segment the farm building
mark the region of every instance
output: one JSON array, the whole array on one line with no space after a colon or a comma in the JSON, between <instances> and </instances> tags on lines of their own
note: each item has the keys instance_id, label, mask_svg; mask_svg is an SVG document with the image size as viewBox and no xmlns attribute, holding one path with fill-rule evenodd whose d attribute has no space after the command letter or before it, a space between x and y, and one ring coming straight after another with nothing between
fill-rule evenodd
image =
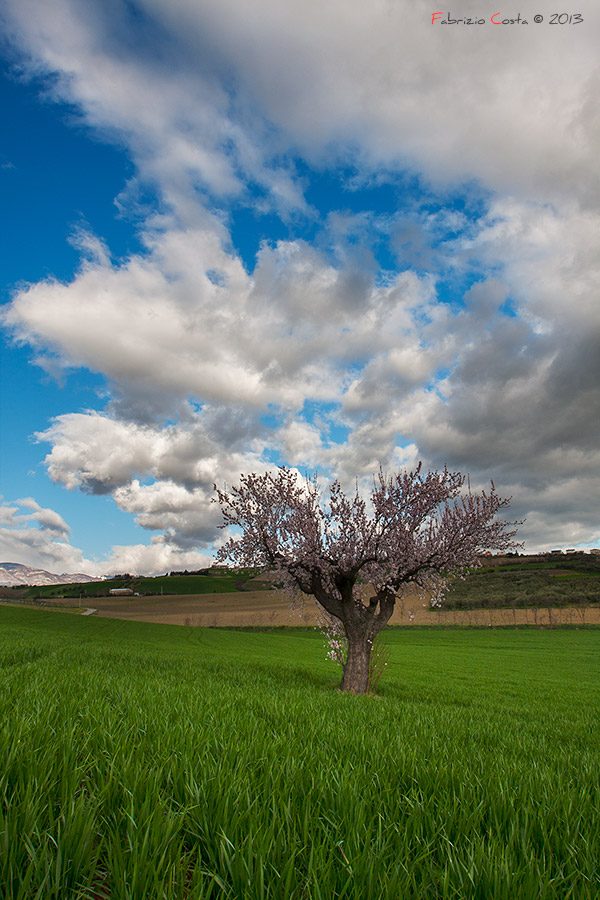
<instances>
[{"instance_id":1,"label":"farm building","mask_svg":"<svg viewBox=\"0 0 600 900\"><path fill-rule=\"evenodd\" d=\"M130 596L134 594L134 591L130 588L114 588L109 590L109 595L114 596Z\"/></svg>"}]
</instances>

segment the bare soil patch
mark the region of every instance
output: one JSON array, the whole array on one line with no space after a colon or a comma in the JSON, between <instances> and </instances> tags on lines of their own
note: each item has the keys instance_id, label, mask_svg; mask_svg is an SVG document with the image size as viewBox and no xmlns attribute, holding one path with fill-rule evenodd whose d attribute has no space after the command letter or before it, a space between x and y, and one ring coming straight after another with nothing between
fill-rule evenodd
<instances>
[{"instance_id":1,"label":"bare soil patch","mask_svg":"<svg viewBox=\"0 0 600 900\"><path fill-rule=\"evenodd\" d=\"M235 593L118 598L112 597L94 598L93 604L101 617L200 627L249 627L313 626L317 624L317 613L315 601L308 597L302 611L290 610L289 604L278 591L245 591ZM458 610L441 610L431 611L423 606L423 602L416 592L397 604L390 624L407 626L411 625L420 626L427 625L489 627L524 625L539 626L600 624L600 608L596 606L534 609Z\"/></svg>"}]
</instances>

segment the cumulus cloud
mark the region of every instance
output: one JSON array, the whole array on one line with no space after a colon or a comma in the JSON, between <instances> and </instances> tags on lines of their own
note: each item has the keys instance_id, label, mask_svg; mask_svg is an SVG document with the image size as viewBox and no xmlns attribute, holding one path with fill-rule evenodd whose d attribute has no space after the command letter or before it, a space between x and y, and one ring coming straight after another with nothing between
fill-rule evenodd
<instances>
[{"instance_id":1,"label":"cumulus cloud","mask_svg":"<svg viewBox=\"0 0 600 900\"><path fill-rule=\"evenodd\" d=\"M421 414L422 446L439 457L442 441L453 460L463 460L469 464L486 463L496 470L530 472L530 478L555 478L557 457L565 460L562 476L567 477L572 470L571 450L581 450L597 466L597 411L600 407L600 322L597 304L600 291L600 269L592 249L600 232L599 216L560 216L549 208L533 208L506 201L490 211L474 243L483 248L486 263L501 273L503 287L512 309L511 315L502 315L498 282L482 284L471 290L465 314L458 317L467 336L473 319L484 317L474 339L464 341L443 402L425 404ZM590 468L579 463L578 474L585 477Z\"/></svg>"},{"instance_id":2,"label":"cumulus cloud","mask_svg":"<svg viewBox=\"0 0 600 900\"><path fill-rule=\"evenodd\" d=\"M82 571L83 555L69 543L69 527L62 517L53 510L41 507L32 497L12 502L0 501L0 555L5 562L15 561L34 567L41 567L61 573L67 571L73 572ZM32 510L28 514L25 509Z\"/></svg>"},{"instance_id":3,"label":"cumulus cloud","mask_svg":"<svg viewBox=\"0 0 600 900\"><path fill-rule=\"evenodd\" d=\"M159 575L174 570L196 570L213 564L212 556L201 551L195 550L183 550L162 536L156 536L149 545L145 544L113 546L107 559L99 563L92 564L91 568L98 574L117 573L127 572L133 574Z\"/></svg>"},{"instance_id":4,"label":"cumulus cloud","mask_svg":"<svg viewBox=\"0 0 600 900\"><path fill-rule=\"evenodd\" d=\"M353 146L370 167L408 165L440 183L474 177L500 191L536 198L577 196L585 204L598 195L596 151L600 123L594 98L598 80L597 47L600 27L592 0L582 0L578 8L586 21L576 28L494 27L431 26L431 8L424 0L351 6L342 0L306 4L304 0L263 0L249 5L242 0L223 0L218 4L137 0L135 11L126 3L80 5L72 0L56 0L51 9L43 0L8 2L4 28L29 53L29 65L55 74L54 93L77 104L90 124L110 130L131 147L145 176L156 181L185 208L185 194L195 186L223 196L242 191L250 180L262 186L275 204L300 204L298 185L280 160L291 146L316 160L335 150L342 156Z\"/></svg>"},{"instance_id":5,"label":"cumulus cloud","mask_svg":"<svg viewBox=\"0 0 600 900\"><path fill-rule=\"evenodd\" d=\"M66 538L70 532L70 528L61 516L53 510L48 508L43 508L32 498L25 498L17 501L22 507L26 507L32 510L31 514L19 516L20 520L24 522L29 521L36 522L41 528L53 533L58 536L62 536Z\"/></svg>"},{"instance_id":6,"label":"cumulus cloud","mask_svg":"<svg viewBox=\"0 0 600 900\"><path fill-rule=\"evenodd\" d=\"M135 521L143 527L152 531L160 531L172 543L180 547L208 547L216 541L221 518L219 510L212 502L212 494L199 488L190 489L170 481L163 481L145 485L135 479L130 483L118 488L114 491L114 499L120 508L135 515Z\"/></svg>"},{"instance_id":7,"label":"cumulus cloud","mask_svg":"<svg viewBox=\"0 0 600 900\"><path fill-rule=\"evenodd\" d=\"M192 396L203 403L301 409L305 400L338 401L347 381L347 365L382 351L392 355L391 369L401 367L399 343L412 343L404 368L410 368L419 355L419 321L427 314L438 317L431 278L404 271L387 285L377 286L373 276L356 281L346 269L333 267L320 253L299 240L261 249L253 276L246 275L239 261L223 251L213 237L191 229L157 238L149 258L134 257L118 268L89 263L69 285L53 281L40 282L18 293L2 318L19 340L51 348L68 366L84 366L117 382L121 395L148 400L149 387L162 407ZM217 283L208 277L216 268L221 276Z\"/></svg>"},{"instance_id":8,"label":"cumulus cloud","mask_svg":"<svg viewBox=\"0 0 600 900\"><path fill-rule=\"evenodd\" d=\"M219 416L206 409L204 414L190 412L186 420L176 425L141 425L94 412L69 414L58 417L46 431L37 435L38 440L52 443L52 448L45 461L50 478L71 490L78 489L89 493L111 494L119 508L135 516L135 521L148 530L162 533L155 537L153 546L168 544L174 551L208 546L219 539L220 513L213 502L215 482L221 486L235 482L240 472L264 469L263 443L256 439L247 444L247 430L241 429L236 442L230 429L223 428L219 434Z\"/></svg>"},{"instance_id":9,"label":"cumulus cloud","mask_svg":"<svg viewBox=\"0 0 600 900\"><path fill-rule=\"evenodd\" d=\"M158 535L148 544L115 546L104 559L87 559L82 551L69 542L70 529L59 514L50 509L42 508L29 497L14 503L0 501L0 558L5 562L16 562L36 568L42 568L56 574L69 574L84 573L94 576L122 573L159 575L174 569L197 568L210 564L210 555L196 549L182 549L180 545L171 541L168 535ZM32 514L20 512L23 507L35 510Z\"/></svg>"},{"instance_id":10,"label":"cumulus cloud","mask_svg":"<svg viewBox=\"0 0 600 900\"><path fill-rule=\"evenodd\" d=\"M38 439L52 443L52 450L45 460L51 478L70 489L77 488L93 493L107 493L130 482L138 473L144 473L157 480L170 480L209 491L218 477L227 478L242 465L255 465L260 457L250 449L242 451L231 446L223 447L205 430L203 414L198 414L182 424L167 426L142 426L91 411L58 416L48 430L37 435Z\"/></svg>"},{"instance_id":11,"label":"cumulus cloud","mask_svg":"<svg viewBox=\"0 0 600 900\"><path fill-rule=\"evenodd\" d=\"M581 1L582 26L434 27L425 0L362 4L224 0L217 4L154 0L84 4L69 0L9 0L4 16L6 34L21 50L23 71L52 76L51 95L74 104L85 123L128 150L137 172L118 200L125 215L135 203L136 190L150 184L158 202L139 214L143 252L115 264L102 237L80 232L73 238L82 255L81 269L68 284L48 279L18 290L2 317L16 339L33 347L46 370L85 367L106 377L112 394L105 410L63 414L37 436L52 446L45 460L51 478L71 489L109 495L153 535L153 543L133 557L146 564L215 540L217 519L209 498L213 485L278 462L324 470L348 479L417 460L469 470L484 483L492 475L514 495L517 514L529 517L523 533L531 548L585 540L598 524L590 507L599 467L597 416L600 406L598 293L600 217L597 153L600 134L598 45L600 25L592 0ZM344 171L347 191L418 177L425 197L421 205L403 194L396 213L332 209L325 218L307 202L304 166ZM262 242L253 266L245 265L233 245L229 216L235 205L277 215L290 226L290 238ZM30 506L38 524L52 530L50 513ZM462 203L444 207L444 198L459 194Z\"/></svg>"}]
</instances>

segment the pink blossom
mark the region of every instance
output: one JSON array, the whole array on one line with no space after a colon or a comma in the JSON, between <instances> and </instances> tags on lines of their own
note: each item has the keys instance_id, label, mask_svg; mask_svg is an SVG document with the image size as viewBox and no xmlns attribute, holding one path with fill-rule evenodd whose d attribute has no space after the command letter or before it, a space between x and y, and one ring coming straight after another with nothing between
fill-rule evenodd
<instances>
[{"instance_id":1,"label":"pink blossom","mask_svg":"<svg viewBox=\"0 0 600 900\"><path fill-rule=\"evenodd\" d=\"M463 475L447 471L422 473L421 465L414 471L386 477L381 470L376 476L371 497L371 512L358 492L348 498L337 480L332 483L326 504L315 480L303 480L291 469L282 468L276 473L241 475L240 485L226 492L216 488L225 526L235 526L242 532L231 537L218 552L219 561L230 560L238 566L264 566L274 571L291 596L294 592L314 596L324 613L322 626L328 636L329 656L344 665L343 689L359 692L366 691L370 653L375 636L388 624L397 599L409 583L429 593L432 606L440 605L448 579L479 565L482 551L513 549L516 523L498 520L496 516L510 501L499 497L492 482L490 490L473 494Z\"/></svg>"}]
</instances>

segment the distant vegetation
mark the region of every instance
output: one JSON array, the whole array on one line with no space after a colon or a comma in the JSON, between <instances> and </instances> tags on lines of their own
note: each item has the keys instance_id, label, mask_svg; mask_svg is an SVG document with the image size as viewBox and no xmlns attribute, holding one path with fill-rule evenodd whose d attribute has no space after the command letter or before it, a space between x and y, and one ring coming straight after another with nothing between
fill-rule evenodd
<instances>
[{"instance_id":1,"label":"distant vegetation","mask_svg":"<svg viewBox=\"0 0 600 900\"><path fill-rule=\"evenodd\" d=\"M141 595L187 595L234 592L240 590L254 590L269 589L270 585L263 581L249 583L255 575L254 571L246 571L237 573L175 574L156 577L138 577L125 574L105 581L80 584L51 585L27 588L27 598L53 599L58 597L71 598L89 598L107 596L110 590L116 588L128 588Z\"/></svg>"},{"instance_id":2,"label":"distant vegetation","mask_svg":"<svg viewBox=\"0 0 600 900\"><path fill-rule=\"evenodd\" d=\"M487 558L485 566L476 570L463 581L455 579L445 598L444 607L452 609L556 607L600 603L600 556L584 554L539 558L534 557L506 558Z\"/></svg>"},{"instance_id":3,"label":"distant vegetation","mask_svg":"<svg viewBox=\"0 0 600 900\"><path fill-rule=\"evenodd\" d=\"M455 579L444 600L444 608L455 609L562 607L600 603L600 555L584 554L563 555L553 557L512 556L484 558L484 566L473 571L464 581ZM69 599L88 599L107 595L111 588L128 588L141 595L187 595L235 592L241 590L269 590L272 582L256 579L257 570L241 570L234 573L206 569L202 573L178 573L157 577L139 577L123 574L102 582L23 588L3 588L0 593L4 598L53 599L63 597Z\"/></svg>"},{"instance_id":4,"label":"distant vegetation","mask_svg":"<svg viewBox=\"0 0 600 900\"><path fill-rule=\"evenodd\" d=\"M0 880L2 900L196 900L516 900L596 900L600 895L600 787L598 779L600 684L600 629L542 631L496 630L390 629L384 634L391 658L376 698L341 695L337 667L323 658L322 636L313 630L258 633L171 627L0 607Z\"/></svg>"}]
</instances>

